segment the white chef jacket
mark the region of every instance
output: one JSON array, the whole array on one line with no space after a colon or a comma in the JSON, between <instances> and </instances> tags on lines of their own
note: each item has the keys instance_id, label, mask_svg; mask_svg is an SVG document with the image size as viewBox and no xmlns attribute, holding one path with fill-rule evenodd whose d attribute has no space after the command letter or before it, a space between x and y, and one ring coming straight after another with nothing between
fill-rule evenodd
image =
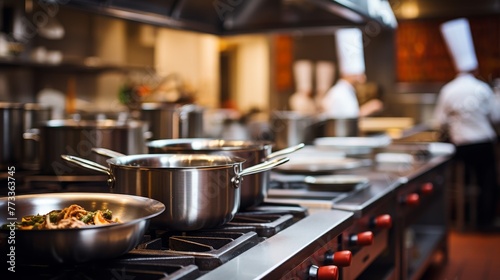
<instances>
[{"instance_id":1,"label":"white chef jacket","mask_svg":"<svg viewBox=\"0 0 500 280\"><path fill-rule=\"evenodd\" d=\"M355 89L350 83L343 79L339 79L335 85L326 93L322 103L322 108L325 115L332 118L358 118L359 114L359 105L356 94Z\"/></svg>"},{"instance_id":2,"label":"white chef jacket","mask_svg":"<svg viewBox=\"0 0 500 280\"><path fill-rule=\"evenodd\" d=\"M434 114L434 120L439 127L444 125L448 127L448 132L452 142L456 145L460 145L477 143L489 141L494 141L496 134L491 124L492 118L496 110L500 110L500 108L494 108L495 104L493 101L493 92L487 84L477 79L471 74L465 73L461 73L453 80L448 83L441 89L436 106Z\"/></svg>"}]
</instances>

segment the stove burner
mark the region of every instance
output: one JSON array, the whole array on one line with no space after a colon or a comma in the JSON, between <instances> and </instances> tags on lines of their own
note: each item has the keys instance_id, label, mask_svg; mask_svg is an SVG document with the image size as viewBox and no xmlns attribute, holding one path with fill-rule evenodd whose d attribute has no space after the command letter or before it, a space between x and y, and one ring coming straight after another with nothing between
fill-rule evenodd
<instances>
[{"instance_id":1,"label":"stove burner","mask_svg":"<svg viewBox=\"0 0 500 280\"><path fill-rule=\"evenodd\" d=\"M167 263L165 259L157 258L153 260L147 258L130 260L123 260L119 259L111 261L102 261L98 263L90 263L71 265L19 265L16 269L16 274L34 279L95 279L99 280L120 279L136 279L167 280L195 279L201 275L201 274L192 257L183 257L184 259L180 264L173 262L169 258Z\"/></svg>"},{"instance_id":2,"label":"stove burner","mask_svg":"<svg viewBox=\"0 0 500 280\"><path fill-rule=\"evenodd\" d=\"M178 232L157 232L158 237L149 242L144 246L141 245L127 254L128 257L134 256L139 257L141 256L154 258L172 256L192 256L200 270L211 270L219 266L243 252L256 245L260 240L255 232L234 232L226 230L224 231L214 231ZM161 249L157 250L160 245Z\"/></svg>"},{"instance_id":3,"label":"stove burner","mask_svg":"<svg viewBox=\"0 0 500 280\"><path fill-rule=\"evenodd\" d=\"M151 228L138 246L126 254L113 260L103 260L89 263L77 264L49 265L26 264L17 266L24 276L40 279L146 279L178 280L194 279L222 265L266 239L274 235L308 215L306 208L295 205L279 204L263 204L263 205L237 213L232 221L218 228L201 230L189 232L182 232Z\"/></svg>"}]
</instances>

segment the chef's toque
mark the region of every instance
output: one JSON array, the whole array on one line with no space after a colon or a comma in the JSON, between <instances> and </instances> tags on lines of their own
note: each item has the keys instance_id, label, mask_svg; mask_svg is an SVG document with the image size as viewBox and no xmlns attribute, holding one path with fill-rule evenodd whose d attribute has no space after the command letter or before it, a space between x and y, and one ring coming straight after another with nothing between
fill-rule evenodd
<instances>
[{"instance_id":1,"label":"chef's toque","mask_svg":"<svg viewBox=\"0 0 500 280\"><path fill-rule=\"evenodd\" d=\"M469 24L468 20L464 18L457 19L446 22L441 25L441 31L453 60L456 68L460 72L464 72L473 70L477 68L478 64L475 52Z\"/></svg>"},{"instance_id":2,"label":"chef's toque","mask_svg":"<svg viewBox=\"0 0 500 280\"><path fill-rule=\"evenodd\" d=\"M296 83L296 91L299 92L308 92L312 90L312 78L313 65L311 61L309 60L297 60L294 64L293 66L295 83Z\"/></svg>"},{"instance_id":3,"label":"chef's toque","mask_svg":"<svg viewBox=\"0 0 500 280\"><path fill-rule=\"evenodd\" d=\"M340 29L335 32L337 53L340 75L353 75L364 74L365 70L364 53L363 46L362 33L359 29L355 28L348 28L344 29Z\"/></svg>"}]
</instances>

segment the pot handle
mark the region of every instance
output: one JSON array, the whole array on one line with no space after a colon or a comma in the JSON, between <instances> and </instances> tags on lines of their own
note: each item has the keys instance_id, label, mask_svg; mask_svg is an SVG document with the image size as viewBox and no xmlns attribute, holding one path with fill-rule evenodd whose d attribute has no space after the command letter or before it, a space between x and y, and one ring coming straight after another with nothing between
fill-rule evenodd
<instances>
[{"instance_id":1,"label":"pot handle","mask_svg":"<svg viewBox=\"0 0 500 280\"><path fill-rule=\"evenodd\" d=\"M231 179L232 182L234 187L237 188L241 185L243 175L244 176L245 176L270 170L289 161L290 159L286 157L282 157L284 158L275 159L270 161L266 161L262 163L246 168L237 173L236 176Z\"/></svg>"},{"instance_id":2,"label":"pot handle","mask_svg":"<svg viewBox=\"0 0 500 280\"><path fill-rule=\"evenodd\" d=\"M298 150L299 150L306 146L305 145L304 143L300 143L300 144L293 146L280 150L274 152L270 154L266 157L266 160L271 160L269 159L275 158L279 156L283 156L287 154L289 154Z\"/></svg>"},{"instance_id":3,"label":"pot handle","mask_svg":"<svg viewBox=\"0 0 500 280\"><path fill-rule=\"evenodd\" d=\"M127 156L123 154L106 148L94 148L96 147L92 148L92 151L100 155L105 156L111 158L113 158Z\"/></svg>"},{"instance_id":4,"label":"pot handle","mask_svg":"<svg viewBox=\"0 0 500 280\"><path fill-rule=\"evenodd\" d=\"M102 165L89 160L69 155L61 155L61 158L67 161L75 164L86 169L88 169L96 171L107 174L111 179L112 175L110 169Z\"/></svg>"}]
</instances>

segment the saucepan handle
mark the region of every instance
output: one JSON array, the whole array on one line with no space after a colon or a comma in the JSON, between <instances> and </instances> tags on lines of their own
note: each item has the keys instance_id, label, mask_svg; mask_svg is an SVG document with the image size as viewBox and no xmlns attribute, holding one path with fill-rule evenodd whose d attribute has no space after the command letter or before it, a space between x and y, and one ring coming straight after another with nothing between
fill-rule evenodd
<instances>
[{"instance_id":1,"label":"saucepan handle","mask_svg":"<svg viewBox=\"0 0 500 280\"><path fill-rule=\"evenodd\" d=\"M301 149L306 146L305 145L304 143L301 143L294 146L288 147L287 148L276 151L270 154L266 157L266 160L270 160L270 159L289 154Z\"/></svg>"},{"instance_id":2,"label":"saucepan handle","mask_svg":"<svg viewBox=\"0 0 500 280\"><path fill-rule=\"evenodd\" d=\"M112 158L120 157L127 156L123 154L109 149L103 148L92 148L92 151L100 155L111 158Z\"/></svg>"},{"instance_id":3,"label":"saucepan handle","mask_svg":"<svg viewBox=\"0 0 500 280\"><path fill-rule=\"evenodd\" d=\"M92 170L103 173L108 175L109 179L108 178L108 183L112 188L114 181L114 179L110 169L102 165L89 160L74 156L68 155L61 155L61 158L67 161L86 169Z\"/></svg>"},{"instance_id":4,"label":"saucepan handle","mask_svg":"<svg viewBox=\"0 0 500 280\"><path fill-rule=\"evenodd\" d=\"M232 182L235 188L237 188L241 185L242 177L245 176L270 170L289 161L290 159L286 157L282 157L284 158L275 159L270 161L266 161L262 163L246 168L237 173L235 177L232 178Z\"/></svg>"}]
</instances>

